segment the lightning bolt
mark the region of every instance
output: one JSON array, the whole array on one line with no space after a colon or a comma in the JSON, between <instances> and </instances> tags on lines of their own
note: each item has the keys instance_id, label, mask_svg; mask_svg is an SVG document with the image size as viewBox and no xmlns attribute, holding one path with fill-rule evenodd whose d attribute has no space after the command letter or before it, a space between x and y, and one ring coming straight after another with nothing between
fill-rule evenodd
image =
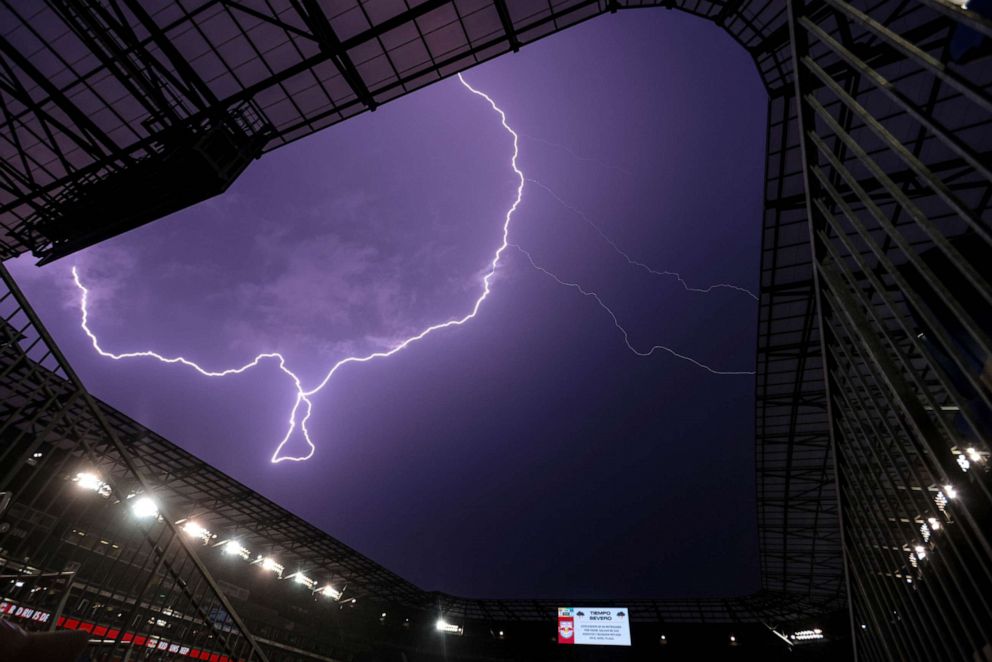
<instances>
[{"instance_id":1,"label":"lightning bolt","mask_svg":"<svg viewBox=\"0 0 992 662\"><path fill-rule=\"evenodd\" d=\"M114 360L149 358L167 364L179 364L193 369L204 377L217 378L241 374L267 361L275 362L282 373L289 377L296 391L295 400L288 419L286 432L269 461L275 464L286 461L301 462L312 457L316 449L307 426L313 410L312 398L323 390L340 369L350 364L364 363L392 356L432 334L442 330L463 325L477 316L482 305L492 292L492 280L508 248L512 247L527 257L532 267L552 278L561 285L574 289L591 298L612 317L614 324L621 333L628 349L640 356L647 357L660 350L694 364L716 375L737 375L754 373L739 371L720 371L662 345L657 345L645 351L639 350L632 345L627 332L613 312L596 293L564 280L538 264L528 252L509 241L510 224L522 201L525 184L528 180L518 165L519 147L519 135L508 123L505 113L490 96L472 86L458 73L457 79L468 91L484 100L498 116L503 129L512 137L513 151L510 163L518 182L512 204L503 217L501 240L482 278L482 289L467 314L434 324L384 350L344 358L334 363L316 385L308 389L304 387L299 376L287 367L285 357L279 352L260 353L242 366L221 370L210 370L182 356L166 356L150 350L120 353L105 350L89 326L89 291L83 283L76 267L72 268L73 281L80 292L81 327L94 349L100 356ZM297 457L280 454L298 426L308 447L307 454Z\"/></svg>"},{"instance_id":2,"label":"lightning bolt","mask_svg":"<svg viewBox=\"0 0 992 662\"><path fill-rule=\"evenodd\" d=\"M648 357L659 351L667 353L679 359L687 361L715 375L754 375L755 371L732 371L716 369L689 356L680 353L666 345L657 344L645 350L640 350L631 343L628 331L620 322L618 317L596 292L586 289L580 284L564 280L548 269L538 264L530 252L516 244L511 243L510 246L520 252L534 269L546 275L560 285L575 290L584 296L591 299L610 316L614 325L621 335L626 346L631 352L640 357Z\"/></svg>"},{"instance_id":3,"label":"lightning bolt","mask_svg":"<svg viewBox=\"0 0 992 662\"><path fill-rule=\"evenodd\" d=\"M553 189L541 182L529 177L526 182L532 183L542 189L564 208L576 215L597 232L600 237L619 255L630 265L656 276L663 276L674 277L683 287L686 291L705 294L711 293L714 289L725 288L743 293L757 301L759 297L747 288L728 283L719 283L703 288L691 287L678 272L666 270L657 270L633 258L616 243L603 229L581 210L568 203L557 193Z\"/></svg>"}]
</instances>

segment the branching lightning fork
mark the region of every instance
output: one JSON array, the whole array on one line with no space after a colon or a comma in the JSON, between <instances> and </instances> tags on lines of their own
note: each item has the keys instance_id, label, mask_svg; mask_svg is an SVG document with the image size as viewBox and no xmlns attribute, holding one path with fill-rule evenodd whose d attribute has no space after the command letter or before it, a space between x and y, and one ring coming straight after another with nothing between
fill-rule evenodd
<instances>
[{"instance_id":1,"label":"branching lightning fork","mask_svg":"<svg viewBox=\"0 0 992 662\"><path fill-rule=\"evenodd\" d=\"M510 224L521 203L526 179L517 162L519 153L519 136L509 125L504 111L485 93L473 87L459 73L458 80L468 91L484 100L499 117L502 127L512 137L513 145L511 167L518 181L513 202L505 214L502 226L502 239L482 279L482 290L467 314L432 325L394 345L390 349L342 359L333 364L322 379L312 388L306 389L297 375L287 367L285 357L277 352L261 353L242 366L217 371L209 370L182 356L170 357L149 350L121 353L109 352L102 348L97 337L89 327L88 300L89 291L82 282L76 267L72 268L74 283L80 292L81 326L99 356L115 360L150 358L166 364L179 364L193 369L203 376L215 378L241 374L265 361L275 361L280 370L290 378L296 390L296 398L289 417L287 431L270 458L272 463L304 461L312 457L316 449L307 427L313 408L312 398L325 388L338 370L349 364L364 363L394 355L437 331L465 324L475 317L492 290L492 281L500 262L509 247L514 247L527 257L532 267L552 278L561 285L575 289L587 297L592 297L612 318L615 325L621 333L628 349L640 356L649 356L659 349L718 375L754 374L741 371L720 371L659 344L647 351L637 350L630 342L627 332L620 324L617 317L598 295L576 284L564 280L537 264L529 253L509 241ZM299 456L281 455L282 451L298 426L308 447L306 454Z\"/></svg>"},{"instance_id":2,"label":"branching lightning fork","mask_svg":"<svg viewBox=\"0 0 992 662\"><path fill-rule=\"evenodd\" d=\"M655 276L667 276L675 278L686 291L704 294L710 293L716 289L724 288L734 290L746 295L758 302L758 296L748 289L731 283L717 283L704 288L691 287L678 272L667 270L657 270L644 263L633 258L625 251L596 223L584 212L565 201L560 195L547 185L533 178L528 178L527 181L541 188L565 209L578 216L588 225L619 255L630 265L637 267Z\"/></svg>"}]
</instances>

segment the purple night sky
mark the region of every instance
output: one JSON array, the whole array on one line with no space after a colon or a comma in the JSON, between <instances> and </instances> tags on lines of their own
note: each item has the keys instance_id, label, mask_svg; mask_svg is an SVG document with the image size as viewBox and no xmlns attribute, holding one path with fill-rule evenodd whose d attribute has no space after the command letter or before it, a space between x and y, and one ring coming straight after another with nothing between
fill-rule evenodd
<instances>
[{"instance_id":1,"label":"purple night sky","mask_svg":"<svg viewBox=\"0 0 992 662\"><path fill-rule=\"evenodd\" d=\"M753 455L753 376L717 376L663 353L641 359L627 350L607 314L590 300L533 270L519 253L507 252L479 315L463 327L444 330L388 359L343 368L314 400L310 429L318 450L308 463L269 464L296 392L272 362L239 376L210 380L187 368L141 359L117 362L97 357L81 331L70 267L76 265L91 292L91 327L114 353L146 349L187 357L212 370L240 365L259 352L282 351L308 387L344 355L382 349L430 324L467 313L479 293L481 275L500 241L501 222L514 194L510 139L488 105L451 78L271 154L252 165L227 194L40 269L23 257L11 269L89 388L109 403L425 589L479 597L676 597L746 593L759 588ZM493 96L521 137L520 168L586 213L634 257L658 269L679 270L693 287L728 281L758 291L765 96L752 61L720 28L683 14L658 10L604 16L465 73L466 81ZM725 289L704 296L630 266L578 217L529 184L510 234L544 266L601 294L641 348L661 342L722 370L754 370L756 305L750 297ZM285 450L304 452L296 437Z\"/></svg>"}]
</instances>

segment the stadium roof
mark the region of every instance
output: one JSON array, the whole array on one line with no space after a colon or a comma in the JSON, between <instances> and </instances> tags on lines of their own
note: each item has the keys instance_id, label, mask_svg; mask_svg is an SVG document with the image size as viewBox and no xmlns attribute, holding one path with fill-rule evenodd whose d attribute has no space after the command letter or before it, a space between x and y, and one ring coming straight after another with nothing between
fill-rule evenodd
<instances>
[{"instance_id":1,"label":"stadium roof","mask_svg":"<svg viewBox=\"0 0 992 662\"><path fill-rule=\"evenodd\" d=\"M634 618L729 620L758 617L769 610L829 604L843 598L841 558L804 207L799 146L795 130L785 3L778 0L738 2L634 2L575 0L541 3L528 0L334 0L163 0L152 7L134 0L83 2L65 6L8 1L0 4L0 145L4 166L0 173L0 259L30 251L48 261L224 191L253 157L569 26L613 10L646 7L678 8L720 24L752 57L770 95L757 379L757 441L759 526L764 596L740 600L632 601ZM478 601L426 593L254 493L106 405L101 405L109 422L150 477L168 491L174 510L194 510L315 563L371 594L406 604L436 607L439 599L470 618L495 613L522 619L542 618L556 605L547 601ZM55 382L60 397L81 407L68 382ZM102 438L96 421L81 410L70 418L89 421L89 434ZM69 434L56 426L51 434Z\"/></svg>"}]
</instances>

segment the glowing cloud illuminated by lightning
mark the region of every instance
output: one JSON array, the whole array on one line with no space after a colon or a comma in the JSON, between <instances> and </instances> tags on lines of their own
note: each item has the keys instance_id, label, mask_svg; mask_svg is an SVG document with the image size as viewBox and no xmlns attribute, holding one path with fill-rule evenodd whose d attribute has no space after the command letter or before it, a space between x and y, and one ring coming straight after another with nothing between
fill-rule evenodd
<instances>
[{"instance_id":1,"label":"glowing cloud illuminated by lightning","mask_svg":"<svg viewBox=\"0 0 992 662\"><path fill-rule=\"evenodd\" d=\"M312 457L316 449L307 427L313 408L312 398L323 390L340 369L350 364L364 363L392 356L437 331L462 325L476 317L483 303L491 293L493 279L504 255L511 246L526 256L533 268L552 278L559 284L576 290L585 296L590 297L612 317L614 324L621 333L628 349L639 356L650 356L656 351L664 351L677 358L688 361L714 374L725 375L754 374L741 371L720 371L662 345L657 345L645 351L636 349L630 342L628 335L613 312L598 295L576 284L564 280L537 264L529 253L509 241L510 225L522 201L526 178L518 166L519 136L509 125L504 111L485 93L473 87L458 73L458 80L468 91L484 100L498 116L502 127L512 139L513 149L510 165L518 181L512 203L503 216L501 242L495 251L482 278L481 291L466 315L434 324L384 350L343 358L332 365L318 383L310 388L305 388L297 375L287 367L285 358L282 354L274 352L260 354L241 366L222 370L209 370L181 356L169 357L150 350L116 353L104 350L89 325L88 292L76 268L72 268L73 281L80 292L81 327L99 356L115 360L150 358L166 364L178 364L191 368L205 377L216 378L237 375L268 361L275 362L280 370L290 379L296 391L295 401L288 418L286 433L277 446L271 458L272 463L304 461ZM300 456L282 455L282 451L298 427L308 447L307 453Z\"/></svg>"}]
</instances>

